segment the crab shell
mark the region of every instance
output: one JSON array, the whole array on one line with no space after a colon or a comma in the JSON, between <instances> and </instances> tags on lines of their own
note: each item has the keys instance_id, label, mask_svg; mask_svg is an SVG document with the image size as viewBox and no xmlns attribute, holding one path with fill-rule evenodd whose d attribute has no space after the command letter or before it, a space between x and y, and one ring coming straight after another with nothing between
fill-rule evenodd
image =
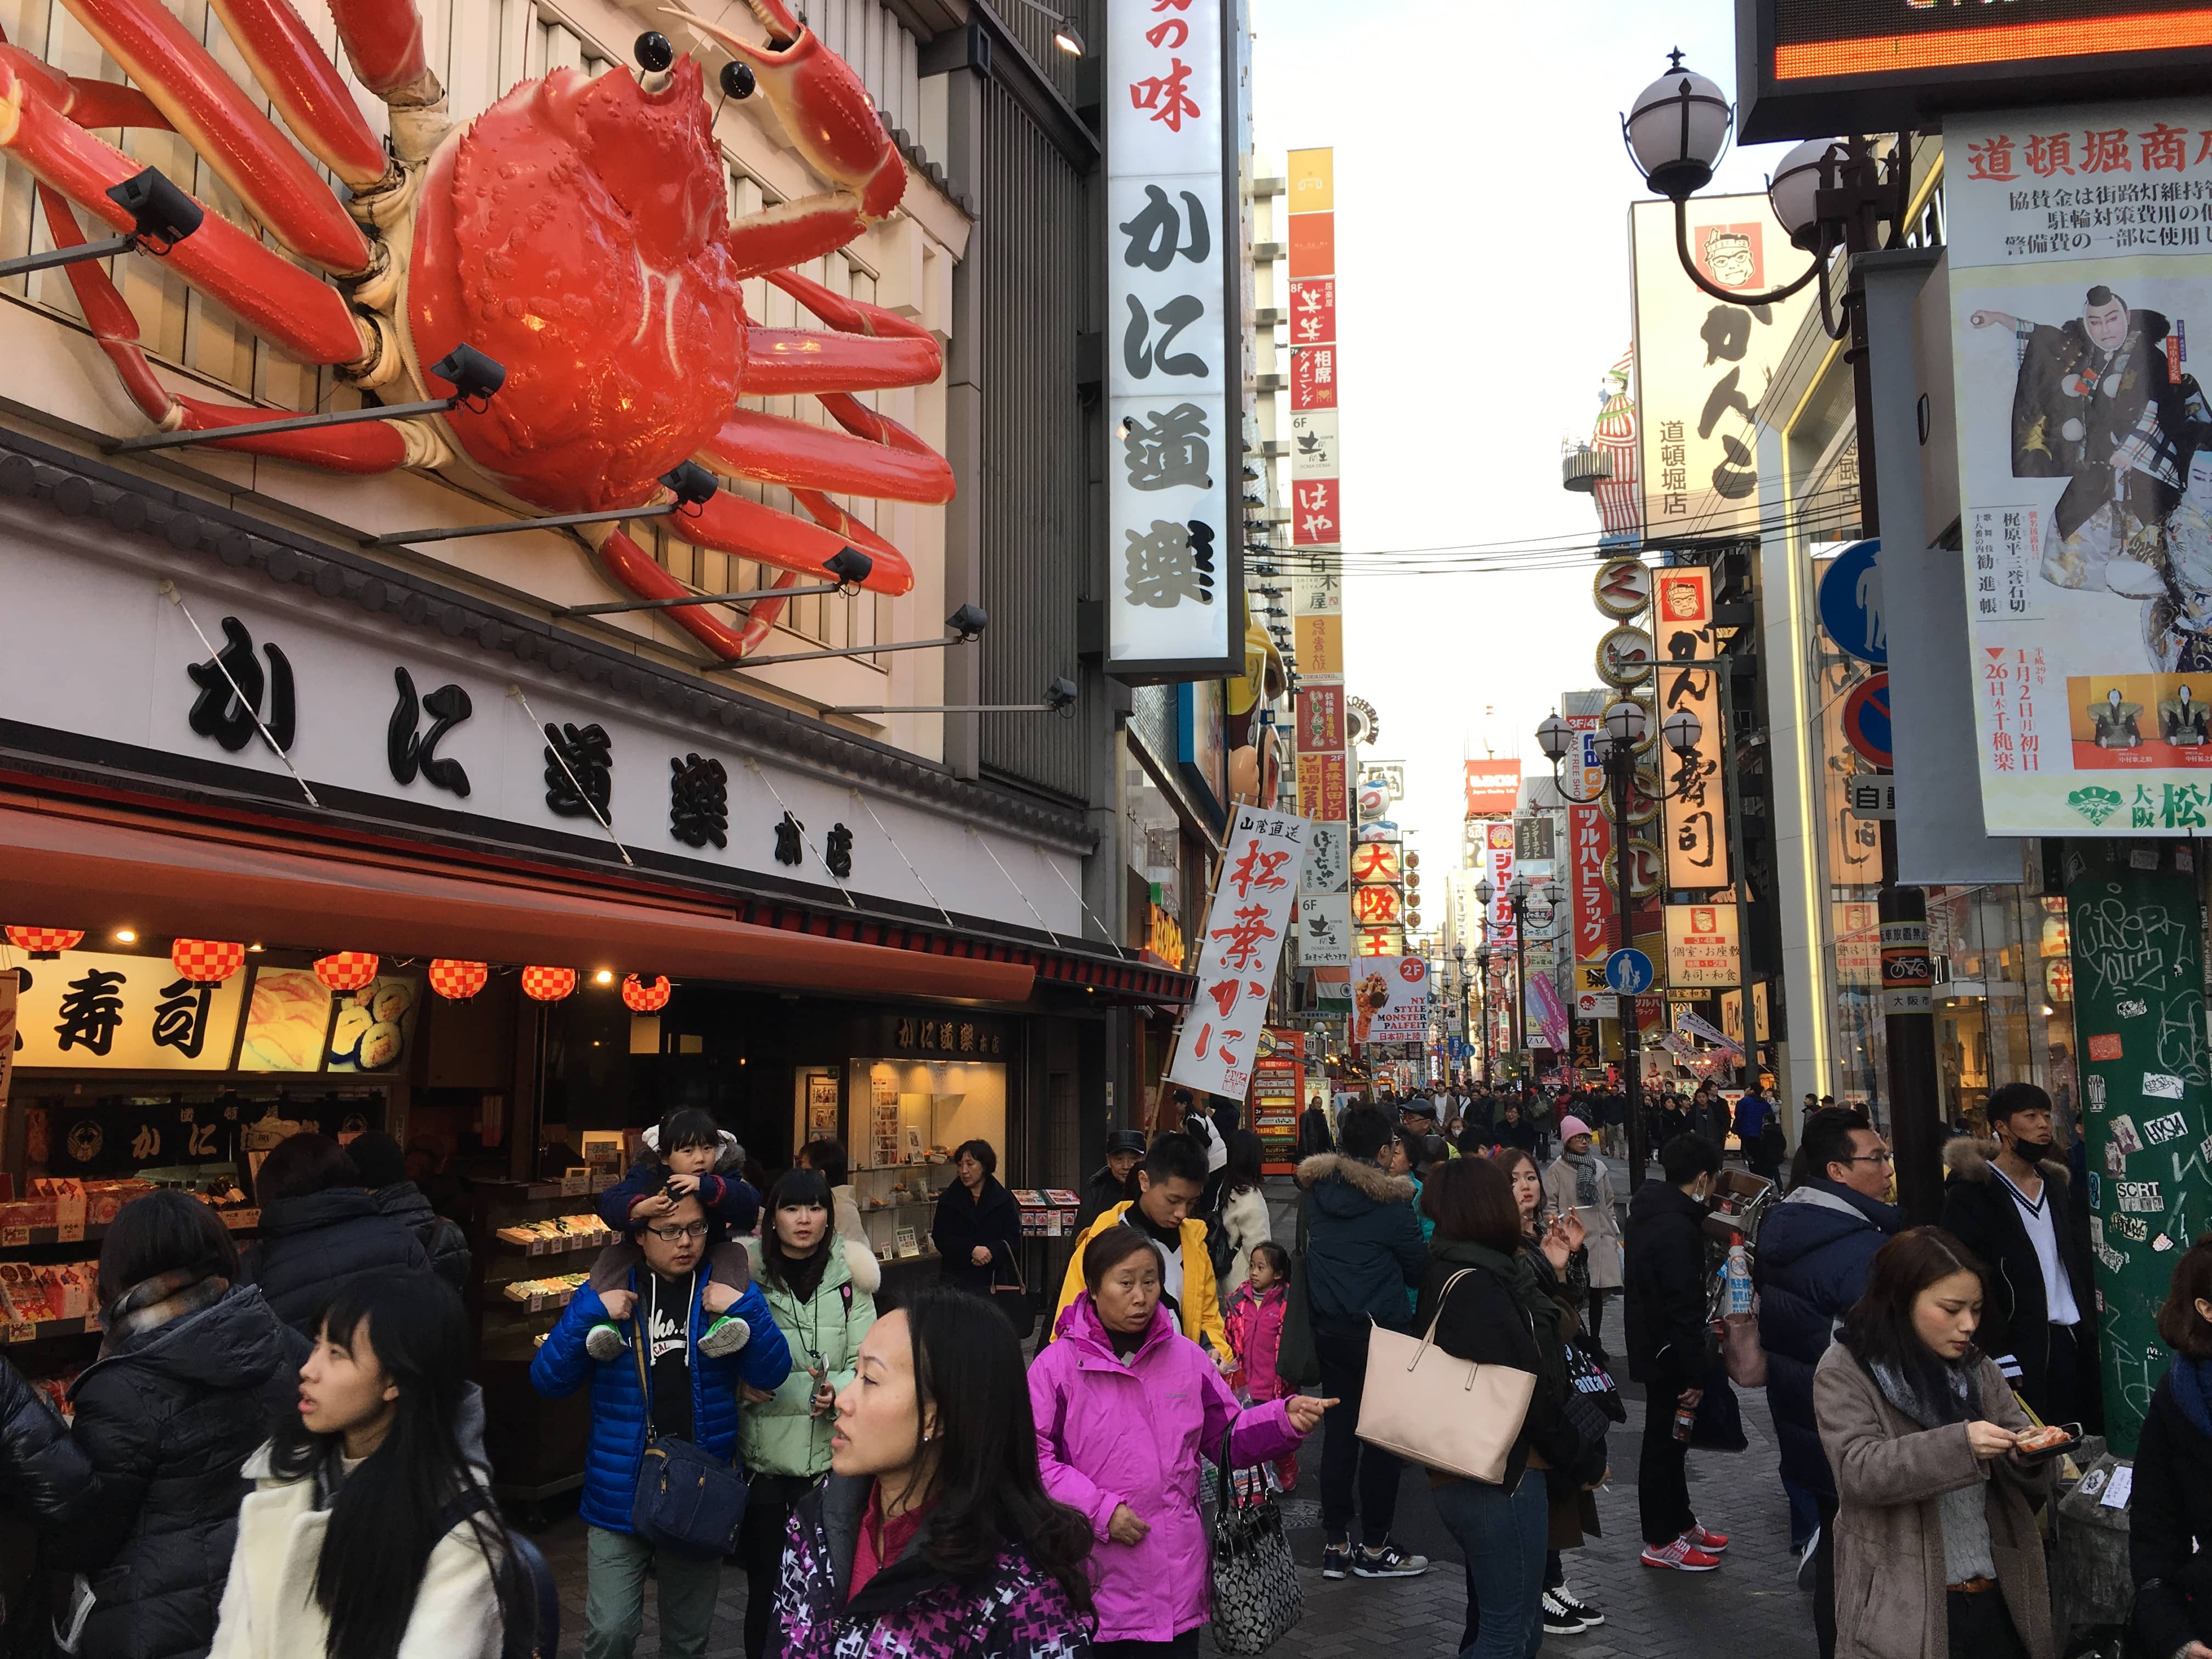
<instances>
[{"instance_id":1,"label":"crab shell","mask_svg":"<svg viewBox=\"0 0 2212 1659\"><path fill-rule=\"evenodd\" d=\"M506 366L507 385L481 413L458 408L445 421L454 444L512 495L551 512L591 511L646 500L659 476L698 453L726 419L741 389L748 325L738 265L731 251L723 165L712 137L698 64L685 57L653 93L619 67L592 78L569 68L520 85L441 143L423 172L397 305L413 377L464 341Z\"/></svg>"}]
</instances>

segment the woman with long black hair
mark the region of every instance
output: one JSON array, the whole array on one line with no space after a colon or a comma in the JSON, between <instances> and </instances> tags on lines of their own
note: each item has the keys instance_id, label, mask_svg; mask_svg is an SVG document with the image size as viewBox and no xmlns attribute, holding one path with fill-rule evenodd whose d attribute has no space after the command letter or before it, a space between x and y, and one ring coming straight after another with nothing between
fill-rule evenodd
<instances>
[{"instance_id":1,"label":"woman with long black hair","mask_svg":"<svg viewBox=\"0 0 2212 1659\"><path fill-rule=\"evenodd\" d=\"M489 1470L474 1462L458 1437L469 1361L469 1324L457 1297L425 1272L356 1280L343 1288L324 1315L313 1352L299 1373L296 1408L280 1419L270 1442L247 1461L243 1473L256 1486L244 1500L212 1659L500 1659L510 1624L526 1639L532 1611L508 1534L488 1492Z\"/></svg>"},{"instance_id":2,"label":"woman with long black hair","mask_svg":"<svg viewBox=\"0 0 2212 1659\"><path fill-rule=\"evenodd\" d=\"M827 1659L835 1653L898 1653L914 1659L1079 1659L1090 1651L1091 1526L1082 1515L1048 1498L1040 1479L1035 1424L1018 1344L1009 1322L981 1297L939 1288L926 1291L875 1323L860 1346L854 1379L837 1395L830 1479L796 1505L776 1603L786 1659Z\"/></svg>"},{"instance_id":3,"label":"woman with long black hair","mask_svg":"<svg viewBox=\"0 0 2212 1659\"><path fill-rule=\"evenodd\" d=\"M822 1170L801 1167L785 1172L769 1191L757 1253L757 1280L793 1355L791 1371L773 1392L739 1385L747 1408L739 1415L739 1444L750 1489L738 1535L738 1553L748 1577L744 1641L748 1659L781 1651L771 1617L792 1506L830 1469L836 1396L853 1382L860 1343L878 1316L872 1294L880 1285L879 1264L866 1247L834 1231L832 1184Z\"/></svg>"}]
</instances>

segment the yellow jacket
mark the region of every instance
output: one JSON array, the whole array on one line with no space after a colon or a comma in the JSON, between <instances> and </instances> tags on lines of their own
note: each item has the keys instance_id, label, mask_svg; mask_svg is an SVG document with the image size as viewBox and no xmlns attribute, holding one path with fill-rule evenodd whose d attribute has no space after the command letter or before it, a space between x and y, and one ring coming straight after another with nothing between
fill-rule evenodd
<instances>
[{"instance_id":1,"label":"yellow jacket","mask_svg":"<svg viewBox=\"0 0 2212 1659\"><path fill-rule=\"evenodd\" d=\"M1181 1250L1184 1275L1181 1309L1182 1329L1194 1341L1203 1340L1218 1358L1231 1352L1224 1325L1216 1279L1206 1247L1206 1225L1202 1218L1187 1218L1181 1224ZM1125 1200L1104 1211L1076 1241L1056 1309L1054 1321L1087 1288L1082 1274L1083 1253L1089 1242L1103 1230L1120 1224L1131 1201Z\"/></svg>"}]
</instances>

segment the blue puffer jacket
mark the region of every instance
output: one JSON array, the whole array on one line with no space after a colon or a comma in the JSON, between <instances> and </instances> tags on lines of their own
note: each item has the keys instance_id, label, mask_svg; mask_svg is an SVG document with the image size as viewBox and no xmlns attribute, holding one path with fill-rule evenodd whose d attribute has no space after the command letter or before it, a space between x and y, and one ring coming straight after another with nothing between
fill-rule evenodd
<instances>
[{"instance_id":1,"label":"blue puffer jacket","mask_svg":"<svg viewBox=\"0 0 2212 1659\"><path fill-rule=\"evenodd\" d=\"M629 1347L617 1359L602 1364L590 1358L584 1341L592 1327L608 1319L599 1295L588 1285L580 1289L532 1362L531 1382L539 1395L564 1399L590 1378L592 1419L581 1514L586 1523L615 1532L629 1534L637 1474L647 1445L651 1405L649 1386L641 1386L637 1355L646 1351L641 1301L628 1324ZM748 1323L752 1336L736 1354L716 1358L698 1352L697 1340L716 1320L700 1306L708 1278L702 1270L695 1286L690 1325L694 1442L716 1458L734 1458L739 1414L738 1382L773 1393L792 1370L790 1350L757 1283L750 1285L727 1312ZM628 1289L638 1289L641 1270L632 1269Z\"/></svg>"},{"instance_id":2,"label":"blue puffer jacket","mask_svg":"<svg viewBox=\"0 0 2212 1659\"><path fill-rule=\"evenodd\" d=\"M1759 1297L1759 1340L1767 1355L1769 1402L1777 1432L1783 1478L1820 1495L1834 1496L1833 1478L1820 1437L1814 1402L1814 1370L1831 1344L1835 1321L1861 1296L1872 1256L1905 1224L1902 1210L1823 1178L1806 1182L1766 1217L1759 1230L1753 1271Z\"/></svg>"},{"instance_id":3,"label":"blue puffer jacket","mask_svg":"<svg viewBox=\"0 0 2212 1659\"><path fill-rule=\"evenodd\" d=\"M1321 1334L1364 1337L1370 1316L1389 1328L1404 1329L1411 1318L1413 1291L1422 1284L1431 1257L1413 1201L1418 1189L1412 1179L1385 1175L1375 1164L1328 1152L1307 1158L1298 1167L1297 1180L1309 1193L1304 1212L1305 1277L1313 1328Z\"/></svg>"}]
</instances>

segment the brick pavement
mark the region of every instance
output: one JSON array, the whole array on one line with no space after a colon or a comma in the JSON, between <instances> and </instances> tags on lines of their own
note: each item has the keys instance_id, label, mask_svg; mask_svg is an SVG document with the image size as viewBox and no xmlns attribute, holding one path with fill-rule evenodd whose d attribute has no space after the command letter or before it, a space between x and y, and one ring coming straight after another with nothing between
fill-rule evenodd
<instances>
[{"instance_id":1,"label":"brick pavement","mask_svg":"<svg viewBox=\"0 0 2212 1659\"><path fill-rule=\"evenodd\" d=\"M1773 1437L1763 1395L1739 1391L1750 1449L1736 1455L1693 1451L1690 1462L1692 1494L1702 1520L1734 1539L1723 1568L1706 1576L1663 1573L1638 1565L1635 1471L1644 1406L1632 1397L1629 1422L1613 1435L1613 1478L1598 1496L1603 1535L1565 1557L1570 1583L1579 1595L1605 1610L1607 1624L1579 1637L1546 1638L1546 1652L1563 1659L1698 1659L1721 1650L1771 1659L1813 1659L1809 1595L1796 1590L1786 1507L1777 1478ZM1455 1653L1465 1611L1464 1582L1456 1554L1435 1516L1424 1477L1407 1478L1395 1531L1401 1541L1437 1559L1431 1572L1413 1581L1325 1581L1321 1577L1316 1447L1306 1459L1290 1517L1307 1601L1304 1623L1273 1651L1283 1659L1358 1659L1382 1644L1404 1659L1431 1659ZM584 1592L584 1530L572 1515L538 1536L562 1584L563 1658L580 1653ZM743 1573L727 1568L708 1659L736 1659L742 1652ZM637 1651L649 1659L658 1651L657 1623L648 1593L646 1634Z\"/></svg>"}]
</instances>

